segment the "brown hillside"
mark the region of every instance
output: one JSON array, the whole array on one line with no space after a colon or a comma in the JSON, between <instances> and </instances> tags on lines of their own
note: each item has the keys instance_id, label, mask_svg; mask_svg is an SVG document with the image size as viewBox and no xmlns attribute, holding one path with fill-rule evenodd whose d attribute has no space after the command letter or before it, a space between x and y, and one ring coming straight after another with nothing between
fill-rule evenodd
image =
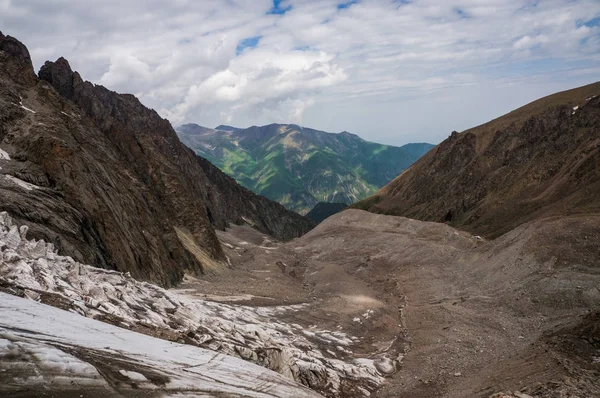
<instances>
[{"instance_id":1,"label":"brown hillside","mask_svg":"<svg viewBox=\"0 0 600 398\"><path fill-rule=\"evenodd\" d=\"M475 128L459 133L455 132L411 167L371 197L353 206L378 213L405 216L429 221L448 222L452 225L488 237L496 237L525 222L547 216L595 213L600 211L600 96L600 82L548 96Z\"/></svg>"}]
</instances>

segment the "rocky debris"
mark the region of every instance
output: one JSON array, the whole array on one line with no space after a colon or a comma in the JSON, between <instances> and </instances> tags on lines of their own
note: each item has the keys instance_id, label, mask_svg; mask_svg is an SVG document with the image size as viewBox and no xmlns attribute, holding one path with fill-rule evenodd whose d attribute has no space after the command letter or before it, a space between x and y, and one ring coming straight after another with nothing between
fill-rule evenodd
<instances>
[{"instance_id":1,"label":"rocky debris","mask_svg":"<svg viewBox=\"0 0 600 398\"><path fill-rule=\"evenodd\" d=\"M182 345L142 335L72 313L0 292L0 396L11 396L109 397L114 398L146 396L175 397L242 397L270 398L277 396L316 398L320 395L274 372L242 360L190 345Z\"/></svg>"},{"instance_id":2,"label":"rocky debris","mask_svg":"<svg viewBox=\"0 0 600 398\"><path fill-rule=\"evenodd\" d=\"M252 194L180 143L169 122L144 106L133 95L121 95L83 80L64 59L46 63L40 71L40 79L36 78L26 47L11 36L0 35L0 195L0 210L8 211L21 224L27 224L33 237L53 243L60 252L85 263L104 268L130 272L133 277L171 287L181 281L185 271L195 274L229 265L215 234L215 228L224 228L230 223L252 223L257 228L280 239L292 239L313 228L312 222L262 197Z\"/></svg>"},{"instance_id":3,"label":"rocky debris","mask_svg":"<svg viewBox=\"0 0 600 398\"><path fill-rule=\"evenodd\" d=\"M527 223L494 240L476 240L472 235L443 224L383 215L348 209L329 218L301 238L286 244L273 253L273 258L290 264L291 260L283 255L289 250L306 262L299 282L309 284L310 294L324 300L322 313L312 312L319 321L340 324L367 342L381 350L390 358L395 354L403 356L400 366L372 396L380 398L415 397L486 397L500 391L518 391L536 398L549 397L557 398L599 396L600 364L593 358L600 355L598 317L588 317L600 307L598 256L600 252L600 214L591 214L549 218ZM580 325L584 326L556 332L566 324Z\"/></svg>"},{"instance_id":4,"label":"rocky debris","mask_svg":"<svg viewBox=\"0 0 600 398\"><path fill-rule=\"evenodd\" d=\"M136 331L176 341L184 342L245 359L278 372L327 396L338 396L342 384L364 390L365 394L376 389L384 380L377 366L385 370L390 364L378 365L379 360L367 359L355 360L342 355L358 343L357 339L342 332L316 329L310 332L310 338L320 340L324 345L340 347L333 354L319 350L305 335L306 331L299 325L282 322L276 319L289 312L310 311L306 304L268 307L254 307L238 306L195 299L171 292L146 282L140 282L123 273L91 267L57 254L53 245L40 241L26 239L27 227L18 228L5 211L0 216L0 241L3 241L0 263L0 285L3 290L28 297L38 297L42 301L85 316L102 320Z\"/></svg>"},{"instance_id":5,"label":"rocky debris","mask_svg":"<svg viewBox=\"0 0 600 398\"><path fill-rule=\"evenodd\" d=\"M448 138L372 197L353 205L358 208L378 213L404 216L429 221L446 222L453 226L489 238L497 237L523 223L549 216L600 212L600 97L600 82L545 97L490 122L460 133L454 131Z\"/></svg>"}]
</instances>

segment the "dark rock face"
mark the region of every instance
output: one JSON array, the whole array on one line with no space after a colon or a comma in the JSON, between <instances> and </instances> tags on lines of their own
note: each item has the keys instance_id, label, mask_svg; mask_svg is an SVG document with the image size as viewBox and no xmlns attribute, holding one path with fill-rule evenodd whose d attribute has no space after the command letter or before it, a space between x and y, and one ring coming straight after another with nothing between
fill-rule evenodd
<instances>
[{"instance_id":1,"label":"dark rock face","mask_svg":"<svg viewBox=\"0 0 600 398\"><path fill-rule=\"evenodd\" d=\"M345 203L333 203L319 202L306 216L311 219L318 223L322 222L327 218L342 211L349 206Z\"/></svg>"},{"instance_id":2,"label":"dark rock face","mask_svg":"<svg viewBox=\"0 0 600 398\"><path fill-rule=\"evenodd\" d=\"M0 147L9 156L0 155L0 209L8 211L18 222L29 225L32 236L56 243L62 254L71 255L79 261L107 268L130 271L132 276L170 286L178 283L185 270L200 272L223 265L226 260L213 228L224 228L231 222L252 224L257 228L280 239L288 239L301 235L313 226L312 222L240 187L209 163L197 157L179 141L169 122L144 106L133 95L122 95L84 81L63 58L45 64L36 79L26 48L13 38L0 36Z\"/></svg>"},{"instance_id":3,"label":"dark rock face","mask_svg":"<svg viewBox=\"0 0 600 398\"><path fill-rule=\"evenodd\" d=\"M35 76L30 55L27 48L23 44L13 37L4 35L0 31L0 61L5 67L3 72L14 80L22 83L29 84L35 80Z\"/></svg>"},{"instance_id":4,"label":"dark rock face","mask_svg":"<svg viewBox=\"0 0 600 398\"><path fill-rule=\"evenodd\" d=\"M379 213L405 216L429 221L448 222L453 226L492 238L500 235L525 222L548 216L595 213L600 211L600 82L546 97L481 126L459 133L453 132L450 137L428 153L412 167L370 198L356 204L356 207Z\"/></svg>"}]
</instances>

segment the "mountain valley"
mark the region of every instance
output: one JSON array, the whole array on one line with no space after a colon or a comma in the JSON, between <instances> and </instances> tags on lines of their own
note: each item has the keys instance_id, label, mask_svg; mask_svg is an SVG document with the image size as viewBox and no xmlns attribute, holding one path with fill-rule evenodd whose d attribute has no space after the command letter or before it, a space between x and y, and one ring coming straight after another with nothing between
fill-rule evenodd
<instances>
[{"instance_id":1,"label":"mountain valley","mask_svg":"<svg viewBox=\"0 0 600 398\"><path fill-rule=\"evenodd\" d=\"M301 214L307 214L318 202L350 204L365 198L390 181L426 153L434 145L423 143L406 145L399 147L377 144L366 141L354 134L346 132L334 134L294 125L274 124L243 129L222 125L212 129L193 124L185 124L176 129L182 142L250 190L282 204L288 208Z\"/></svg>"},{"instance_id":2,"label":"mountain valley","mask_svg":"<svg viewBox=\"0 0 600 398\"><path fill-rule=\"evenodd\" d=\"M212 130L189 124L177 129L130 94L120 94L82 79L64 58L45 63L36 76L28 49L18 39L0 34L0 396L128 397L161 397L538 398L600 397L600 82L545 97L490 122L451 136L430 151L427 143L396 148L370 143L350 133L330 134L293 125L272 125L242 129L224 125ZM309 219L288 209L306 212L315 207ZM346 209L345 203L368 197Z\"/></svg>"}]
</instances>

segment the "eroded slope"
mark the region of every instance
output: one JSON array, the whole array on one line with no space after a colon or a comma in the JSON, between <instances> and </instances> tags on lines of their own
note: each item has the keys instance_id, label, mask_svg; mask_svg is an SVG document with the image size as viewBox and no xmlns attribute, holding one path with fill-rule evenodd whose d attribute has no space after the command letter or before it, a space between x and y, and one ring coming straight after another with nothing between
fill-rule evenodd
<instances>
[{"instance_id":1,"label":"eroded slope","mask_svg":"<svg viewBox=\"0 0 600 398\"><path fill-rule=\"evenodd\" d=\"M373 196L355 205L359 208L379 213L404 216L430 221L447 222L456 227L489 237L496 237L525 222L552 215L584 214L598 212L600 207L600 82L556 94L541 99L483 125L460 133L456 132Z\"/></svg>"},{"instance_id":2,"label":"eroded slope","mask_svg":"<svg viewBox=\"0 0 600 398\"><path fill-rule=\"evenodd\" d=\"M247 229L237 227L219 235L226 244L224 249L233 262L232 275L212 276L209 283L201 281L186 285L218 301L225 296L237 296L241 303L311 302L310 311L284 314L285 320L311 328L327 328L358 336L359 343L347 348L353 358L386 358L395 360L385 371L386 381L373 397L488 397L497 392L526 392L534 397L597 396L600 387L594 380L600 376L600 337L598 328L592 327L595 312L600 306L600 271L598 267L600 248L600 215L557 217L526 223L492 242L442 224L374 214L357 210L346 210L329 218L300 239L284 245L271 242Z\"/></svg>"}]
</instances>

